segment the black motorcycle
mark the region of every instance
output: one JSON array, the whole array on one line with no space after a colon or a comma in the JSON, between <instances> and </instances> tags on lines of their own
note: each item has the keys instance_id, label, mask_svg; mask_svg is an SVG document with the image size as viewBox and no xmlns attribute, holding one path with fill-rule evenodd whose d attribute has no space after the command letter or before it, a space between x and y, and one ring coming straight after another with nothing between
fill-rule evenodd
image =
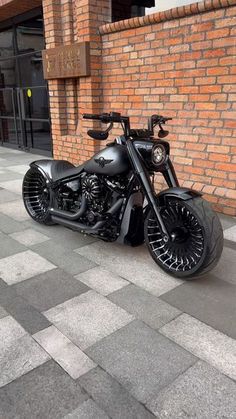
<instances>
[{"instance_id":1,"label":"black motorcycle","mask_svg":"<svg viewBox=\"0 0 236 419\"><path fill-rule=\"evenodd\" d=\"M162 139L170 133L162 127L170 119L155 114L150 118L147 129L131 129L129 118L115 112L98 115L84 114L85 119L97 120L110 126L105 130L89 130L88 135L95 140L106 141L115 122L121 124L124 134L118 137L88 161L77 168L68 161L56 160L40 160L32 163L23 180L23 198L26 209L31 217L37 222L48 225L57 223L78 231L98 237L109 242L115 241L135 246L140 245L145 241L149 251L154 260L163 270L175 276L188 279L204 274L216 265L221 255L223 246L223 233L219 219L199 192L179 186L176 174L169 156L170 148L169 143ZM161 172L169 188L157 194L154 188L155 172ZM154 138L154 129L157 125L159 127L158 138Z\"/></svg>"}]
</instances>

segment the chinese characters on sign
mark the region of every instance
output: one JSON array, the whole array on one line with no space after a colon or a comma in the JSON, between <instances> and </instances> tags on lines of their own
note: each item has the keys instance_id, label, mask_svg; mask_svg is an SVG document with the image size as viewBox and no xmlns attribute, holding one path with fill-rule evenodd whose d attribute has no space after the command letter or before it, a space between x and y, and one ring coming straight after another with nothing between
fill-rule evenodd
<instances>
[{"instance_id":1,"label":"chinese characters on sign","mask_svg":"<svg viewBox=\"0 0 236 419\"><path fill-rule=\"evenodd\" d=\"M90 76L90 66L89 45L88 41L83 43L80 43L71 45L61 46L43 51L43 62L44 78L47 79L70 78L86 76Z\"/></svg>"}]
</instances>

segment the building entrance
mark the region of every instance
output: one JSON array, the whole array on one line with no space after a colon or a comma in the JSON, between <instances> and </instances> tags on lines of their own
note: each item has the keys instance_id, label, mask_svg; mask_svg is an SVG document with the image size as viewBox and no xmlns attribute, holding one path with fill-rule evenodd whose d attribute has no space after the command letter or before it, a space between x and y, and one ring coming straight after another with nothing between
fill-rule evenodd
<instances>
[{"instance_id":1,"label":"building entrance","mask_svg":"<svg viewBox=\"0 0 236 419\"><path fill-rule=\"evenodd\" d=\"M9 22L1 23L0 31L0 144L35 151L43 152L50 155L52 151L52 145L50 127L49 104L47 83L43 77L42 52L44 45L43 18L40 10L35 10L25 15L17 16Z\"/></svg>"}]
</instances>

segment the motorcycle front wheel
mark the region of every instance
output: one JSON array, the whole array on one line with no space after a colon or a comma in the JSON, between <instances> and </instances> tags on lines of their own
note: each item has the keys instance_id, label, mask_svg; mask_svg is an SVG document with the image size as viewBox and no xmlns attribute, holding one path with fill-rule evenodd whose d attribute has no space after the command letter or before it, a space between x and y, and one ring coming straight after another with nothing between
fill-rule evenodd
<instances>
[{"instance_id":1,"label":"motorcycle front wheel","mask_svg":"<svg viewBox=\"0 0 236 419\"><path fill-rule=\"evenodd\" d=\"M206 201L199 197L185 201L179 200L173 197L166 198L166 205L161 208L161 215L171 239L166 242L163 235L160 230L154 212L150 209L147 214L144 227L145 241L151 255L155 262L165 271L174 276L188 280L198 276L203 275L212 269L219 261L223 248L223 230L219 219L217 215Z\"/></svg>"}]
</instances>

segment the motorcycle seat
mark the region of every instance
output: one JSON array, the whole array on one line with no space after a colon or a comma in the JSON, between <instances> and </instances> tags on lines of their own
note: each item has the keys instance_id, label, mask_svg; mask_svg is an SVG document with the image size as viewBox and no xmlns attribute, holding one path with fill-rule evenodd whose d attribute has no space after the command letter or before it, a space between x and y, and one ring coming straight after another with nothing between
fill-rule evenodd
<instances>
[{"instance_id":1,"label":"motorcycle seat","mask_svg":"<svg viewBox=\"0 0 236 419\"><path fill-rule=\"evenodd\" d=\"M84 167L84 164L81 165L76 167L71 163L67 161L61 160L52 160L46 159L44 160L39 160L34 162L29 166L40 168L47 176L52 182L56 182L81 173Z\"/></svg>"}]
</instances>

